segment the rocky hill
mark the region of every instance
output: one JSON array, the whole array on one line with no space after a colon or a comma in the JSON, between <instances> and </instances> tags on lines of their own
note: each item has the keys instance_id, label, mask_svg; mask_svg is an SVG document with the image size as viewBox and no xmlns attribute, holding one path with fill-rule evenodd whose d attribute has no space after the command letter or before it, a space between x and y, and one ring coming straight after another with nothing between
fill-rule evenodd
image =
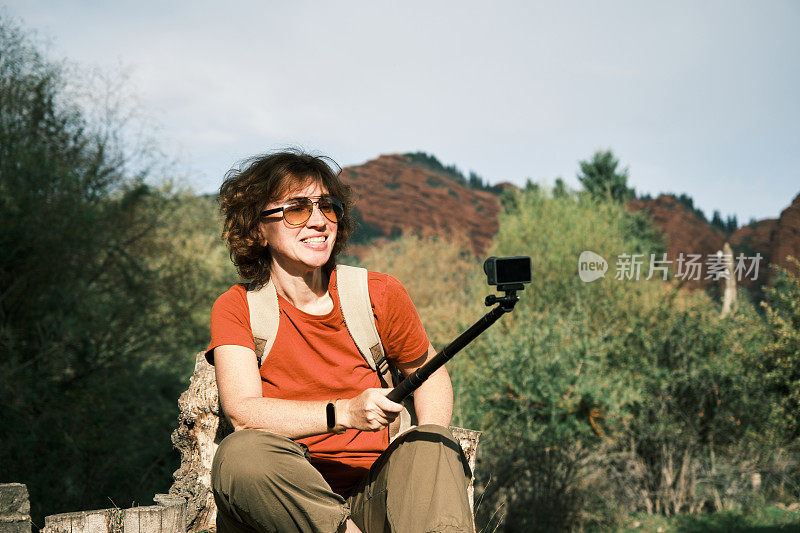
<instances>
[{"instance_id":1,"label":"rocky hill","mask_svg":"<svg viewBox=\"0 0 800 533\"><path fill-rule=\"evenodd\" d=\"M673 196L664 194L654 199L639 199L631 201L627 206L634 211L646 211L653 219L656 226L661 230L667 244L668 258L674 261L679 253L714 254L726 241L731 244L735 256L742 253L749 257L759 252L763 258L758 278L755 282L744 280L742 285L754 287L760 286L770 278L769 264L774 263L785 268L791 268L786 256L800 257L800 194L795 198L790 206L783 210L778 219L764 219L741 227L729 235L712 225L700 215ZM706 280L688 282L688 286L699 287L708 286L711 282Z\"/></svg>"},{"instance_id":2,"label":"rocky hill","mask_svg":"<svg viewBox=\"0 0 800 533\"><path fill-rule=\"evenodd\" d=\"M702 254L704 258L709 254L713 254L720 250L726 240L726 236L722 231L708 223L703 217L673 196L667 194L663 194L653 199L637 199L628 203L628 208L633 211L645 211L650 215L654 223L661 231L667 246L668 259L674 262L680 253L689 254ZM704 287L710 285L711 280L687 280L686 285L693 287Z\"/></svg>"},{"instance_id":3,"label":"rocky hill","mask_svg":"<svg viewBox=\"0 0 800 533\"><path fill-rule=\"evenodd\" d=\"M770 260L773 247L775 230L778 226L778 219L763 219L738 228L730 237L729 241L734 250L747 254L753 254L757 252L764 256L766 260Z\"/></svg>"},{"instance_id":4,"label":"rocky hill","mask_svg":"<svg viewBox=\"0 0 800 533\"><path fill-rule=\"evenodd\" d=\"M350 253L362 254L365 244L375 239L390 238L407 231L426 234L433 233L460 240L476 254L485 253L498 229L498 215L501 208L499 194L514 185L503 183L490 188L473 175L468 180L454 167L445 167L432 156L424 154L393 154L381 156L364 164L343 169L342 178L354 188L357 199L356 215L359 225ZM664 236L669 260L675 261L679 254L715 254L727 240L736 254L743 253L749 257L759 252L763 258L756 283L745 280L743 285L758 287L769 279L769 265L771 261L785 268L791 267L785 256L800 257L800 193L777 219L765 219L740 227L729 235L707 221L700 211L673 195L665 194L653 199L637 199L627 203L631 211L646 211ZM710 287L712 280L686 281L690 288Z\"/></svg>"},{"instance_id":5,"label":"rocky hill","mask_svg":"<svg viewBox=\"0 0 800 533\"><path fill-rule=\"evenodd\" d=\"M796 267L792 266L787 259L788 255L800 260L800 194L798 194L790 205L782 211L772 235L772 247L770 251L770 256L773 262L778 265L800 274Z\"/></svg>"},{"instance_id":6,"label":"rocky hill","mask_svg":"<svg viewBox=\"0 0 800 533\"><path fill-rule=\"evenodd\" d=\"M357 198L356 215L359 220L359 228L353 239L352 253L360 254L359 246L375 238L396 236L403 232L434 233L461 240L477 254L481 254L487 250L498 229L498 215L501 207L498 194L471 187L468 181L451 167L443 167L433 157L426 161L410 154L382 155L359 166L343 168L343 180L353 187Z\"/></svg>"},{"instance_id":7,"label":"rocky hill","mask_svg":"<svg viewBox=\"0 0 800 533\"><path fill-rule=\"evenodd\" d=\"M736 253L741 252L751 256L757 252L764 256L764 281L768 280L774 275L768 267L773 264L799 274L797 268L788 261L787 256L800 259L800 194L798 194L787 208L783 210L778 219L766 219L754 222L737 229L730 237L729 241Z\"/></svg>"}]
</instances>

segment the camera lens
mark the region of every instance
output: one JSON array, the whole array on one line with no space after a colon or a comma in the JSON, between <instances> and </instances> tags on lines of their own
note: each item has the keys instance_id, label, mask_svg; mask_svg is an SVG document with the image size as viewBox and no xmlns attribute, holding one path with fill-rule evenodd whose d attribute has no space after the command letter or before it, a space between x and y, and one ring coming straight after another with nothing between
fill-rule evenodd
<instances>
[{"instance_id":1,"label":"camera lens","mask_svg":"<svg viewBox=\"0 0 800 533\"><path fill-rule=\"evenodd\" d=\"M494 270L494 263L496 259L497 258L493 256L486 259L483 265L483 269L485 273L487 276L491 276L493 274Z\"/></svg>"}]
</instances>

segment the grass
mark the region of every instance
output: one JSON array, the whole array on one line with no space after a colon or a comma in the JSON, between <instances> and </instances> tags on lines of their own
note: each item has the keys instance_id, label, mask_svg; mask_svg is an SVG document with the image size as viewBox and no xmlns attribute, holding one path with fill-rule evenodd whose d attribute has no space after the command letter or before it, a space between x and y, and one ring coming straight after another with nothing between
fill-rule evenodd
<instances>
[{"instance_id":1,"label":"grass","mask_svg":"<svg viewBox=\"0 0 800 533\"><path fill-rule=\"evenodd\" d=\"M619 533L649 532L664 533L703 533L736 531L737 532L800 532L800 507L793 506L788 508L782 506L772 505L751 513L733 510L709 514L681 515L669 518L658 515L633 515L624 526Z\"/></svg>"}]
</instances>

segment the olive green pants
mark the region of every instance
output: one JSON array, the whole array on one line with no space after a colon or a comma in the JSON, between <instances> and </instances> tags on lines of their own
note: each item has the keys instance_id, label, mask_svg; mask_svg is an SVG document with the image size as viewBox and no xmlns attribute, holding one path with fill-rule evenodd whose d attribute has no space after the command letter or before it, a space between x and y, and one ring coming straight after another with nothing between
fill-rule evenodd
<instances>
[{"instance_id":1,"label":"olive green pants","mask_svg":"<svg viewBox=\"0 0 800 533\"><path fill-rule=\"evenodd\" d=\"M352 495L346 499L335 493L317 470L309 463L307 449L288 438L258 430L244 430L233 433L223 440L214 457L212 469L212 486L217 509L217 529L218 533L289 532L315 532L334 533L349 516L364 533L451 532L473 531L472 517L466 493L470 470L462 450L447 428L435 425L424 425L413 429L396 439L374 464Z\"/></svg>"}]
</instances>

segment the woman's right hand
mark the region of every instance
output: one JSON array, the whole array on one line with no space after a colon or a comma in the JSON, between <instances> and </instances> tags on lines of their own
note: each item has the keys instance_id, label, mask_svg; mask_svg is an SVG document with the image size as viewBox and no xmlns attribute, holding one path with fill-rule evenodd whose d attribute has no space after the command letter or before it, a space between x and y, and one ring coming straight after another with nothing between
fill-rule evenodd
<instances>
[{"instance_id":1,"label":"woman's right hand","mask_svg":"<svg viewBox=\"0 0 800 533\"><path fill-rule=\"evenodd\" d=\"M354 398L336 401L337 426L341 425L343 430L351 428L369 431L377 431L389 425L402 412L403 406L388 399L386 396L393 388L369 388Z\"/></svg>"}]
</instances>

